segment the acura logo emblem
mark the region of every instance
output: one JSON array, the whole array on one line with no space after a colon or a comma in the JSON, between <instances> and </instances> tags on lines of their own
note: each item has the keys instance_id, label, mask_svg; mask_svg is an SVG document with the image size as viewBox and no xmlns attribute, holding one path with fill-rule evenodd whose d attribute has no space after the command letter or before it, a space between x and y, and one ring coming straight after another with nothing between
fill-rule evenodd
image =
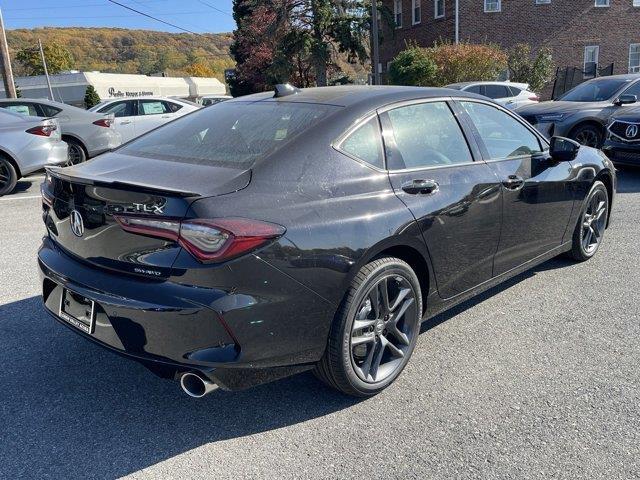
<instances>
[{"instance_id":1,"label":"acura logo emblem","mask_svg":"<svg viewBox=\"0 0 640 480\"><path fill-rule=\"evenodd\" d=\"M632 124L627 127L625 134L627 138L635 138L638 134L638 125Z\"/></svg>"},{"instance_id":2,"label":"acura logo emblem","mask_svg":"<svg viewBox=\"0 0 640 480\"><path fill-rule=\"evenodd\" d=\"M70 222L71 232L78 237L82 237L84 233L84 225L83 220L81 215L78 211L74 209L70 215Z\"/></svg>"}]
</instances>

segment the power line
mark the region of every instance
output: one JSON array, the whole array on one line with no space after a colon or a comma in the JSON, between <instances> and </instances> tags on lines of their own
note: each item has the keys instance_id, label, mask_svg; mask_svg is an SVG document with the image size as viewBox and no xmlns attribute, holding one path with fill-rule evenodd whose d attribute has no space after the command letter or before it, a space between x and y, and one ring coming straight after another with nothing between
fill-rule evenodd
<instances>
[{"instance_id":1,"label":"power line","mask_svg":"<svg viewBox=\"0 0 640 480\"><path fill-rule=\"evenodd\" d=\"M146 17L164 24L185 32L200 36L201 34L188 30L166 21L160 19L145 13L123 4L118 2L114 0L106 0L111 3L115 4Z\"/></svg>"},{"instance_id":2,"label":"power line","mask_svg":"<svg viewBox=\"0 0 640 480\"><path fill-rule=\"evenodd\" d=\"M223 10L219 9L219 8L212 5L202 0L198 0L198 2L212 9L229 16L232 17L232 14Z\"/></svg>"}]
</instances>

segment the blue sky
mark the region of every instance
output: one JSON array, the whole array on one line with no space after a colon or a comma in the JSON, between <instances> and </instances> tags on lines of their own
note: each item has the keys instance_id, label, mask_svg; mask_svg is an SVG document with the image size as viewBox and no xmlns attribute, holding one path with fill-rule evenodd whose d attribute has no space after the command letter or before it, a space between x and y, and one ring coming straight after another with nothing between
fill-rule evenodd
<instances>
[{"instance_id":1,"label":"blue sky","mask_svg":"<svg viewBox=\"0 0 640 480\"><path fill-rule=\"evenodd\" d=\"M41 27L46 26L75 26L90 27L94 26L157 30L173 32L181 31L133 12L106 0L0 0L1 7L6 29ZM199 33L210 32L216 33L233 31L235 24L231 16L232 0L115 0L120 3L188 30Z\"/></svg>"}]
</instances>

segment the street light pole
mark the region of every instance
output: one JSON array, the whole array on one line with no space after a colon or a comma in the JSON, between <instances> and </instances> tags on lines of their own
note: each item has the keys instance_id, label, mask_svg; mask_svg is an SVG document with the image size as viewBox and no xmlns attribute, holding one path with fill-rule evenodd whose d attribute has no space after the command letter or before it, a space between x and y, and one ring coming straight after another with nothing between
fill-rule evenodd
<instances>
[{"instance_id":1,"label":"street light pole","mask_svg":"<svg viewBox=\"0 0 640 480\"><path fill-rule=\"evenodd\" d=\"M51 84L49 76L45 57L41 41L38 39L39 48L42 61L45 75L48 87L50 100L54 101L54 98Z\"/></svg>"},{"instance_id":2,"label":"street light pole","mask_svg":"<svg viewBox=\"0 0 640 480\"><path fill-rule=\"evenodd\" d=\"M459 44L459 0L456 0L455 3L455 45Z\"/></svg>"},{"instance_id":3,"label":"street light pole","mask_svg":"<svg viewBox=\"0 0 640 480\"><path fill-rule=\"evenodd\" d=\"M8 98L17 98L16 90L13 75L8 47L2 14L0 9L0 54L3 72L2 73L5 91L5 96Z\"/></svg>"},{"instance_id":4,"label":"street light pole","mask_svg":"<svg viewBox=\"0 0 640 480\"><path fill-rule=\"evenodd\" d=\"M372 85L380 85L380 73L378 68L379 62L379 42L378 23L377 0L372 0L371 7L371 28L372 50Z\"/></svg>"}]
</instances>

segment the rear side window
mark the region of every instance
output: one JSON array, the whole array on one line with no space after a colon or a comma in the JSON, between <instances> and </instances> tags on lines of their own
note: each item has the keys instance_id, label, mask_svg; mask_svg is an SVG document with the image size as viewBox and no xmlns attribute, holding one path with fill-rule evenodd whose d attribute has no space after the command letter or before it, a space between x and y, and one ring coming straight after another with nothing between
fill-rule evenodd
<instances>
[{"instance_id":1,"label":"rear side window","mask_svg":"<svg viewBox=\"0 0 640 480\"><path fill-rule=\"evenodd\" d=\"M119 150L129 155L168 160L181 163L248 168L258 159L273 153L281 148L299 134L310 129L321 120L343 107L330 105L272 101L252 102L222 102L214 108L206 108L184 117L179 121L169 123L135 140Z\"/></svg>"},{"instance_id":2,"label":"rear side window","mask_svg":"<svg viewBox=\"0 0 640 480\"><path fill-rule=\"evenodd\" d=\"M472 93L479 94L481 94L481 86L477 85L473 86L472 86L465 89L465 91Z\"/></svg>"},{"instance_id":3,"label":"rear side window","mask_svg":"<svg viewBox=\"0 0 640 480\"><path fill-rule=\"evenodd\" d=\"M521 94L522 90L522 89L515 87L511 86L507 87L510 89L511 95L512 96L517 96Z\"/></svg>"},{"instance_id":4,"label":"rear side window","mask_svg":"<svg viewBox=\"0 0 640 480\"><path fill-rule=\"evenodd\" d=\"M99 109L98 112L108 114L113 114L117 117L126 117L134 115L133 102L131 101L122 101L113 103Z\"/></svg>"},{"instance_id":5,"label":"rear side window","mask_svg":"<svg viewBox=\"0 0 640 480\"><path fill-rule=\"evenodd\" d=\"M511 93L507 87L502 85L494 85L490 84L485 86L485 91L484 95L490 98L494 99L505 98L511 96Z\"/></svg>"},{"instance_id":6,"label":"rear side window","mask_svg":"<svg viewBox=\"0 0 640 480\"><path fill-rule=\"evenodd\" d=\"M461 106L470 116L486 148L491 159L502 159L518 157L532 154L541 151L541 146L539 140L527 127L506 113L490 105L473 102L460 102Z\"/></svg>"},{"instance_id":7,"label":"rear side window","mask_svg":"<svg viewBox=\"0 0 640 480\"><path fill-rule=\"evenodd\" d=\"M383 168L383 158L381 146L381 140L377 116L371 119L349 135L340 145L339 149L344 152L376 167Z\"/></svg>"},{"instance_id":8,"label":"rear side window","mask_svg":"<svg viewBox=\"0 0 640 480\"><path fill-rule=\"evenodd\" d=\"M388 111L386 115L392 128L395 147L388 145L388 138L385 132L385 146L387 154L388 169L392 170L430 167L450 165L473 162L467 143L459 126L448 105L444 102L431 102L401 107Z\"/></svg>"},{"instance_id":9,"label":"rear side window","mask_svg":"<svg viewBox=\"0 0 640 480\"><path fill-rule=\"evenodd\" d=\"M45 116L50 117L51 117L55 116L63 110L60 109L49 105L43 104L39 104L39 106L42 110Z\"/></svg>"},{"instance_id":10,"label":"rear side window","mask_svg":"<svg viewBox=\"0 0 640 480\"><path fill-rule=\"evenodd\" d=\"M182 105L177 104L172 102L164 102L165 106L168 110L170 112L176 112L182 108Z\"/></svg>"}]
</instances>

